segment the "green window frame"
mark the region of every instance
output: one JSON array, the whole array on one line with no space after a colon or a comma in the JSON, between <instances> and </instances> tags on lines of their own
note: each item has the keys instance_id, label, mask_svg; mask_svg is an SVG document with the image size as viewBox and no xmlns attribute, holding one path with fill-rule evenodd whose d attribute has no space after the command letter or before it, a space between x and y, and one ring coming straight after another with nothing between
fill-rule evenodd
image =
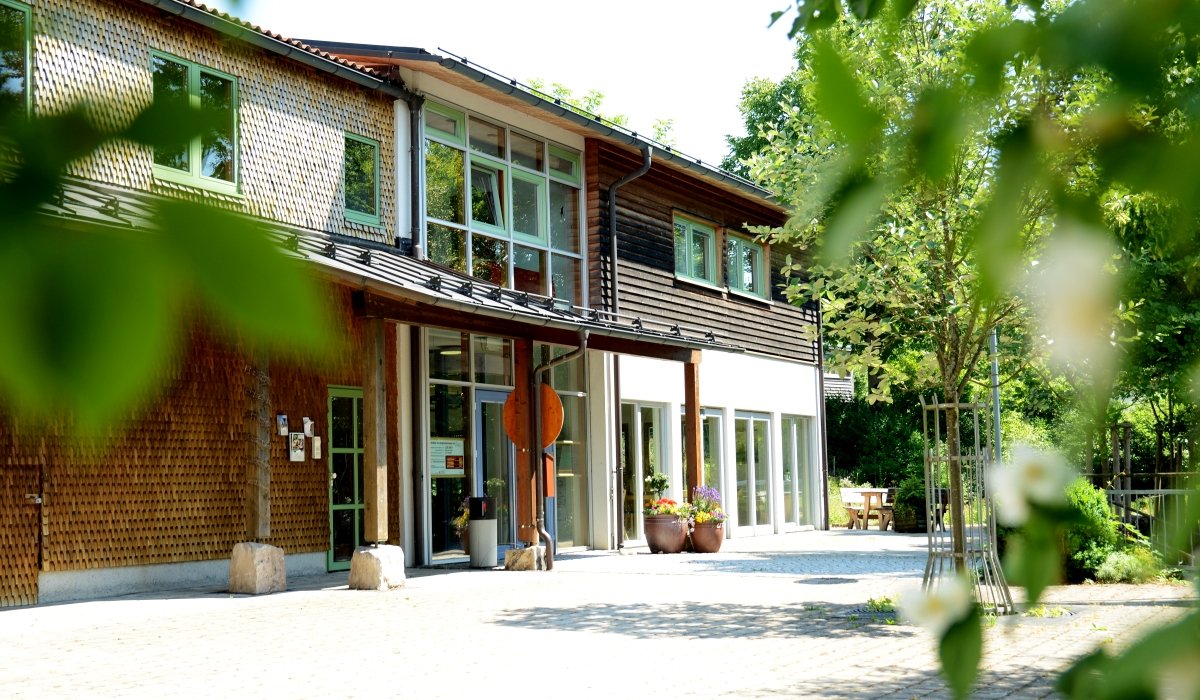
<instances>
[{"instance_id":1,"label":"green window frame","mask_svg":"<svg viewBox=\"0 0 1200 700\"><path fill-rule=\"evenodd\" d=\"M233 75L159 51L151 51L151 75L156 78L160 65L172 64L175 70L184 70L186 78L186 97L189 107L198 110L209 108L205 103L206 79L228 82L229 121L226 130L210 129L191 138L189 142L180 146L182 165L164 163L172 154L155 153L153 172L158 179L234 195L238 194L240 175L238 131L238 79ZM210 146L214 151L227 150L227 160L223 161L223 167L228 169L228 176L206 174L206 146Z\"/></svg>"},{"instance_id":2,"label":"green window frame","mask_svg":"<svg viewBox=\"0 0 1200 700\"><path fill-rule=\"evenodd\" d=\"M559 179L576 185L580 184L581 159L579 154L550 144L549 151L549 168L550 174Z\"/></svg>"},{"instance_id":3,"label":"green window frame","mask_svg":"<svg viewBox=\"0 0 1200 700\"><path fill-rule=\"evenodd\" d=\"M380 214L380 146L379 141L347 132L345 136L344 167L344 216L346 220L361 224L378 227L381 221ZM359 170L362 166L357 157L352 162L351 151L360 152L363 147L370 148L371 171L367 177ZM364 188L369 188L369 192L361 192Z\"/></svg>"},{"instance_id":4,"label":"green window frame","mask_svg":"<svg viewBox=\"0 0 1200 700\"><path fill-rule=\"evenodd\" d=\"M9 22L20 23L21 28L13 34L21 36L22 46L0 46L1 51L19 53L20 66L11 66L6 62L0 62L0 118L9 117L11 112L20 112L27 117L32 113L32 49L33 45L32 24L32 12L29 5L11 0L0 0L0 12L4 13L5 25ZM20 94L8 87L14 79L20 82Z\"/></svg>"},{"instance_id":5,"label":"green window frame","mask_svg":"<svg viewBox=\"0 0 1200 700\"><path fill-rule=\"evenodd\" d=\"M717 281L716 248L716 233L715 228L678 215L673 220L675 255L675 271L678 276L691 280L716 285Z\"/></svg>"},{"instance_id":6,"label":"green window frame","mask_svg":"<svg viewBox=\"0 0 1200 700\"><path fill-rule=\"evenodd\" d=\"M425 112L424 125L429 134L437 137L442 140L466 147L466 122L464 113L434 102L426 101L424 105ZM441 127L447 124L451 125L450 130Z\"/></svg>"},{"instance_id":7,"label":"green window frame","mask_svg":"<svg viewBox=\"0 0 1200 700\"><path fill-rule=\"evenodd\" d=\"M766 251L764 246L744 236L728 234L726 265L727 284L730 290L766 299L768 295L766 280Z\"/></svg>"}]
</instances>

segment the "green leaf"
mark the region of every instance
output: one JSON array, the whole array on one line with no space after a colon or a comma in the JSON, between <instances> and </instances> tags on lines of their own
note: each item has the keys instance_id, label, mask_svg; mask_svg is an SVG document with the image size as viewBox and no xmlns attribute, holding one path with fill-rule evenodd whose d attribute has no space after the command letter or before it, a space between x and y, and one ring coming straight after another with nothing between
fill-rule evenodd
<instances>
[{"instance_id":1,"label":"green leaf","mask_svg":"<svg viewBox=\"0 0 1200 700\"><path fill-rule=\"evenodd\" d=\"M784 11L775 11L771 13L768 28L772 27L787 11L783 10Z\"/></svg>"},{"instance_id":2,"label":"green leaf","mask_svg":"<svg viewBox=\"0 0 1200 700\"><path fill-rule=\"evenodd\" d=\"M835 196L831 207L820 253L821 263L835 265L846 259L855 243L868 237L873 231L887 196L887 187L884 182L860 176L851 178Z\"/></svg>"},{"instance_id":3,"label":"green leaf","mask_svg":"<svg viewBox=\"0 0 1200 700\"><path fill-rule=\"evenodd\" d=\"M827 40L815 41L813 62L816 79L816 107L820 116L828 121L844 140L848 150L856 158L862 158L882 127L883 120L881 115L868 101L857 78L847 65L839 51Z\"/></svg>"},{"instance_id":4,"label":"green leaf","mask_svg":"<svg viewBox=\"0 0 1200 700\"><path fill-rule=\"evenodd\" d=\"M940 181L949 173L960 143L967 135L967 124L963 113L961 95L956 91L942 87L935 87L926 90L918 99L911 118L910 132L911 148L917 172L934 182Z\"/></svg>"},{"instance_id":5,"label":"green leaf","mask_svg":"<svg viewBox=\"0 0 1200 700\"><path fill-rule=\"evenodd\" d=\"M942 672L950 686L955 698L967 698L977 678L982 654L982 635L981 616L978 606L973 605L969 614L963 619L957 622L946 631L939 642L938 653Z\"/></svg>"},{"instance_id":6,"label":"green leaf","mask_svg":"<svg viewBox=\"0 0 1200 700\"><path fill-rule=\"evenodd\" d=\"M1060 581L1062 577L1062 554L1059 548L1058 526L1045 516L1035 512L1017 536L1011 537L1004 563L1005 573L1011 583L1025 587L1029 606L1036 605L1045 588Z\"/></svg>"},{"instance_id":7,"label":"green leaf","mask_svg":"<svg viewBox=\"0 0 1200 700\"><path fill-rule=\"evenodd\" d=\"M285 256L280 248L267 238L264 231L248 219L219 210L180 202L163 202L158 212L162 244L175 262L175 273L202 297L219 317L232 323L235 330L255 340L317 354L327 349L328 309L318 295L314 281L308 277L298 262Z\"/></svg>"},{"instance_id":8,"label":"green leaf","mask_svg":"<svg viewBox=\"0 0 1200 700\"><path fill-rule=\"evenodd\" d=\"M848 6L855 16L861 19L871 19L878 15L880 11L886 4L886 0L848 0Z\"/></svg>"}]
</instances>

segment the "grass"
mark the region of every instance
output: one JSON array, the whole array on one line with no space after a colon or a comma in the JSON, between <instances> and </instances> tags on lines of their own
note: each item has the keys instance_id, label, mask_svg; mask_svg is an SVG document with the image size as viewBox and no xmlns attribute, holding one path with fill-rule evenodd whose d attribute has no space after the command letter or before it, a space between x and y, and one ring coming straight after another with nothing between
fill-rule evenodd
<instances>
[{"instance_id":1,"label":"grass","mask_svg":"<svg viewBox=\"0 0 1200 700\"><path fill-rule=\"evenodd\" d=\"M874 613L887 613L896 611L896 601L894 597L890 596L886 596L879 598L869 598L866 605L867 610Z\"/></svg>"},{"instance_id":2,"label":"grass","mask_svg":"<svg viewBox=\"0 0 1200 700\"><path fill-rule=\"evenodd\" d=\"M1056 618L1066 616L1070 614L1069 610L1062 607L1048 607L1044 605L1039 605L1029 609L1022 613L1022 616L1036 618Z\"/></svg>"}]
</instances>

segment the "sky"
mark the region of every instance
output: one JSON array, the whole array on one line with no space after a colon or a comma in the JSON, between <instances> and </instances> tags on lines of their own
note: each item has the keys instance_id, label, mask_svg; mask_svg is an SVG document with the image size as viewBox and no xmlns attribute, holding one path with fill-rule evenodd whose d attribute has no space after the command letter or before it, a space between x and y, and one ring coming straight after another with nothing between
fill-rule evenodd
<instances>
[{"instance_id":1,"label":"sky","mask_svg":"<svg viewBox=\"0 0 1200 700\"><path fill-rule=\"evenodd\" d=\"M727 152L725 135L745 133L737 107L744 82L757 76L778 80L793 67L793 44L786 36L786 21L768 30L770 12L787 8L791 0L612 0L586 3L568 0L422 0L201 0L266 29L292 38L417 47L437 53L449 52L523 83L535 78L564 84L580 95L594 88L604 94L601 113L628 115L630 129L649 135L656 119L673 119L674 146L688 155L717 165Z\"/></svg>"}]
</instances>

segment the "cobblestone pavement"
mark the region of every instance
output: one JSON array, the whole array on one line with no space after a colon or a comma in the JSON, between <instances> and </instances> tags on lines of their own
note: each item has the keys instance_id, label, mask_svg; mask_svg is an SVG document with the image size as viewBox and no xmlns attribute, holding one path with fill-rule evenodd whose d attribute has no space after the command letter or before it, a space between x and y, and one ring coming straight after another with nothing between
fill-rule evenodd
<instances>
[{"instance_id":1,"label":"cobblestone pavement","mask_svg":"<svg viewBox=\"0 0 1200 700\"><path fill-rule=\"evenodd\" d=\"M256 597L192 590L0 611L0 697L225 697L514 697L523 688L534 696L610 697L947 697L945 686L937 674L932 639L925 631L861 611L869 598L885 596L919 582L925 559L924 537L837 530L728 541L718 555L581 554L560 556L553 573L414 569L405 588L386 593L347 591L345 574L290 580L290 592ZM1143 628L1180 617L1193 601L1190 586L1076 586L1051 589L1049 602L1072 613L1058 618L1007 617L986 632L984 670L977 697L1047 697L1058 669L1100 644L1125 645Z\"/></svg>"}]
</instances>

